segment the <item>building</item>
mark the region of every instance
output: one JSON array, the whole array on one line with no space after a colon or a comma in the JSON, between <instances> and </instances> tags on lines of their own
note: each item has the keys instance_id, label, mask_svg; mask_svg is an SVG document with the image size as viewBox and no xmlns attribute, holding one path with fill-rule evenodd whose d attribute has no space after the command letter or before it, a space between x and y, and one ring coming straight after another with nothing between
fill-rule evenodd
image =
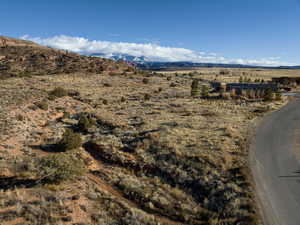
<instances>
[{"instance_id":1,"label":"building","mask_svg":"<svg viewBox=\"0 0 300 225\"><path fill-rule=\"evenodd\" d=\"M277 84L286 85L290 85L295 84L300 85L300 77L275 77L277 78L272 78L272 82L276 83Z\"/></svg>"},{"instance_id":2,"label":"building","mask_svg":"<svg viewBox=\"0 0 300 225\"><path fill-rule=\"evenodd\" d=\"M210 82L211 86L216 90L214 91L219 91L223 90L227 92L231 92L233 89L237 95L242 95L245 91L249 90L258 91L264 91L268 89L273 89L271 90L275 92L278 91L278 84L276 83L228 83L214 82Z\"/></svg>"}]
</instances>

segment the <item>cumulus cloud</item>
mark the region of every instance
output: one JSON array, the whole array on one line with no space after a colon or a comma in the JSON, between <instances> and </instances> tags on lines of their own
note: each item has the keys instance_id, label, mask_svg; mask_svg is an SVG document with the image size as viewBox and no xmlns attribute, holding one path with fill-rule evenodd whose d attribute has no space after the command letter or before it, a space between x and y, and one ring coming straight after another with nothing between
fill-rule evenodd
<instances>
[{"instance_id":1,"label":"cumulus cloud","mask_svg":"<svg viewBox=\"0 0 300 225\"><path fill-rule=\"evenodd\" d=\"M144 44L137 43L115 42L96 40L91 40L81 37L76 37L61 35L48 38L32 37L26 35L20 38L27 40L30 40L40 44L60 49L63 49L83 54L100 53L108 57L114 55L121 54L125 54L137 57L144 57L150 61L174 62L181 61L185 61L203 63L222 63L254 65L269 66L293 65L293 64L280 61L280 58L276 57L272 57L264 59L229 59L214 53L198 52L184 48L178 48L162 46L157 44L149 43L142 43Z\"/></svg>"}]
</instances>

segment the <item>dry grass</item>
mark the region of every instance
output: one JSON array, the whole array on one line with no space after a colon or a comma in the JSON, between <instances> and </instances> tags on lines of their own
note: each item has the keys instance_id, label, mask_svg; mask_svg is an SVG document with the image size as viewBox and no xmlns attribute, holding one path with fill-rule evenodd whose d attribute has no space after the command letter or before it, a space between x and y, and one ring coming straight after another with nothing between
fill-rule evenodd
<instances>
[{"instance_id":1,"label":"dry grass","mask_svg":"<svg viewBox=\"0 0 300 225\"><path fill-rule=\"evenodd\" d=\"M158 72L164 74L184 74L188 75L190 74L194 74L193 77L201 78L211 80L216 80L224 82L238 82L240 77L251 78L252 81L256 79L263 79L266 81L271 80L272 77L280 77L284 76L295 77L300 77L300 69L244 69L234 68L230 69L218 68L201 68L199 69L190 70L176 71L170 71ZM225 71L225 75L221 73Z\"/></svg>"},{"instance_id":2,"label":"dry grass","mask_svg":"<svg viewBox=\"0 0 300 225\"><path fill-rule=\"evenodd\" d=\"M6 211L5 216L0 217L2 223L21 219L25 220L24 224L176 224L259 224L252 189L244 172L247 165L247 150L245 141L248 134L248 128L254 119L262 115L257 109L265 108L265 103L258 102L246 103L230 100L208 100L190 97L191 76L156 75L152 76L132 75L111 76L107 75L62 74L58 76L48 76L25 78L17 78L1 81L1 105L0 124L8 129L1 130L0 162L1 174L0 185L4 185L10 190L0 193L0 211ZM72 182L66 181L58 185L51 184L22 187L31 178L29 173L19 174L8 165L17 161L19 171L37 157L58 154L51 150L51 146L60 140L66 127L81 135L84 146L71 153L84 162L89 171ZM48 100L48 109L34 108L34 104L48 97L48 93L56 87L62 87L73 95ZM83 113L95 122L83 131L78 124ZM268 111L277 108L284 104L284 100L269 104ZM17 175L18 184L15 190L12 184L17 180L3 180ZM150 97L145 100L145 94Z\"/></svg>"}]
</instances>

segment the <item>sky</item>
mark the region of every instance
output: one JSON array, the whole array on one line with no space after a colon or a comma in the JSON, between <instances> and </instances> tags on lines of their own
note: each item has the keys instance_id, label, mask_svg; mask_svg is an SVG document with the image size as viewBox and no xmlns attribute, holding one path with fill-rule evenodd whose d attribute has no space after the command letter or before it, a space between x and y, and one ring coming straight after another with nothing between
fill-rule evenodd
<instances>
[{"instance_id":1,"label":"sky","mask_svg":"<svg viewBox=\"0 0 300 225\"><path fill-rule=\"evenodd\" d=\"M282 65L300 65L300 0L145 0L16 0L2 0L0 7L0 34L6 36L32 40L44 45L66 49L84 54L97 53L103 53L107 56L120 53L138 56L144 56L151 61L186 61L201 62L234 63L275 66Z\"/></svg>"}]
</instances>

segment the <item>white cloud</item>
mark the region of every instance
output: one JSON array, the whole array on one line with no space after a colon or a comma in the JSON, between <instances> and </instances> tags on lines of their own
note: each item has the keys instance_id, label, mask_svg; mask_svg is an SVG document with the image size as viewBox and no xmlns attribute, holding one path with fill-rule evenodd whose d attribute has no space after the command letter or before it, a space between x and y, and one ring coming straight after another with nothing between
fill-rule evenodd
<instances>
[{"instance_id":1,"label":"white cloud","mask_svg":"<svg viewBox=\"0 0 300 225\"><path fill-rule=\"evenodd\" d=\"M91 40L81 37L74 37L63 35L56 36L48 38L31 37L26 35L22 37L22 39L30 40L38 43L42 45L50 46L55 48L69 50L74 52L86 54L97 53L102 53L108 56L116 54L126 54L138 57L144 56L151 61L170 61L168 62L184 61L208 63L220 63L241 64L254 65L269 66L294 65L293 63L281 62L279 57L273 57L262 59L229 59L214 53L198 52L184 48L167 47L156 44L150 43L138 44L140 43L114 42L95 40Z\"/></svg>"}]
</instances>

